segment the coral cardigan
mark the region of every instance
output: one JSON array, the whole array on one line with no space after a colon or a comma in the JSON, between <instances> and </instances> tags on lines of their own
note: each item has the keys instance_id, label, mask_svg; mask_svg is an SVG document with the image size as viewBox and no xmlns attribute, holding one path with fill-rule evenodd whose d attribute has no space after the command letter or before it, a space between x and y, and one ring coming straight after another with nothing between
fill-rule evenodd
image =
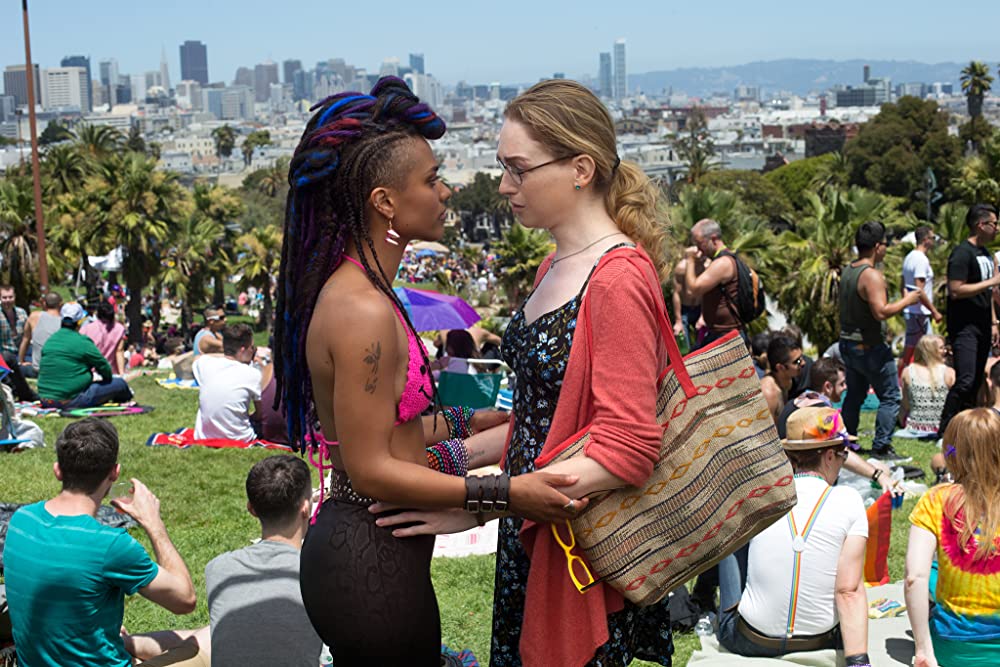
<instances>
[{"instance_id":1,"label":"coral cardigan","mask_svg":"<svg viewBox=\"0 0 1000 667\"><path fill-rule=\"evenodd\" d=\"M604 255L591 279L581 307L560 395L548 435L535 467L542 468L578 433L589 428L592 437L585 454L631 485L640 486L648 479L659 456L662 431L656 420L656 382L667 363L666 346L657 321L656 308L666 312L659 281L646 253L638 247L618 249ZM586 664L609 637L607 615L623 609L623 596L603 583L581 595L568 575L565 555L553 538L548 525L525 521L520 537L531 562L520 645L521 658L526 667L556 664L567 667ZM541 264L534 285L539 283L551 264L551 256ZM513 430L512 418L504 458Z\"/></svg>"}]
</instances>

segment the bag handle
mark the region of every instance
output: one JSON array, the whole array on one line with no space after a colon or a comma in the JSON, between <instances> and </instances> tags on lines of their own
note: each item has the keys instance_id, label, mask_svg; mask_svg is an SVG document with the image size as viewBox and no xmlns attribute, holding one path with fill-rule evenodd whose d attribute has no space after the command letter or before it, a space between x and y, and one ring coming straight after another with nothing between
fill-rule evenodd
<instances>
[{"instance_id":1,"label":"bag handle","mask_svg":"<svg viewBox=\"0 0 1000 667\"><path fill-rule=\"evenodd\" d=\"M668 365L672 368L685 395L689 400L697 395L697 391L684 364L683 356L673 334L673 330L666 315L666 306L658 284L653 291L654 295L654 307L661 335L666 343L668 355ZM593 340L589 303L585 303L585 323L588 339ZM617 251L613 251L600 260L593 273L598 271L614 256ZM657 274L655 266L647 255L639 252L639 257ZM631 257L626 255L625 259L634 265L636 261ZM589 288L584 296L584 302L589 302ZM647 286L653 286L647 281Z\"/></svg>"}]
</instances>

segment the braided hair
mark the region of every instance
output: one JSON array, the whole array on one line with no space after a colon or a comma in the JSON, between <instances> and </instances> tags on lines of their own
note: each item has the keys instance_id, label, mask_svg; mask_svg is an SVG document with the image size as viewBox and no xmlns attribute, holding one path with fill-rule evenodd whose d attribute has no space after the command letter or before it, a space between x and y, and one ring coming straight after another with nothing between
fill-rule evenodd
<instances>
[{"instance_id":1,"label":"braided hair","mask_svg":"<svg viewBox=\"0 0 1000 667\"><path fill-rule=\"evenodd\" d=\"M316 416L312 385L306 357L307 332L321 288L340 263L349 239L359 249L360 261L369 280L396 305L411 333L418 335L402 303L396 295L376 253L365 214L367 198L375 187L393 185L402 180L395 168L409 140L418 137L434 140L445 133L445 122L415 96L403 81L395 77L382 77L367 95L350 91L327 98L309 110L318 110L308 123L289 165L289 183L276 307L275 344L276 410L280 404L286 419L289 441L298 452L315 434ZM366 245L374 259L374 267L361 249ZM430 366L425 350L420 345L426 368Z\"/></svg>"}]
</instances>

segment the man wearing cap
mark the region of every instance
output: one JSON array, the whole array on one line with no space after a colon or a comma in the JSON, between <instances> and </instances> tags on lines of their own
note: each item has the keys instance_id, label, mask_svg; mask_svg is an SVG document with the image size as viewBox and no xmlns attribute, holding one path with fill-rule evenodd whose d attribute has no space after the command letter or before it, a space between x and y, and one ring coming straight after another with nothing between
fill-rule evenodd
<instances>
[{"instance_id":1,"label":"man wearing cap","mask_svg":"<svg viewBox=\"0 0 1000 667\"><path fill-rule=\"evenodd\" d=\"M223 308L209 307L204 311L205 325L196 335L193 344L193 351L195 356L202 354L223 354L223 331L226 326L226 317Z\"/></svg>"},{"instance_id":2,"label":"man wearing cap","mask_svg":"<svg viewBox=\"0 0 1000 667\"><path fill-rule=\"evenodd\" d=\"M843 648L846 666L869 665L867 646L867 602L863 573L868 524L863 501L855 489L833 486L847 454L848 437L838 410L824 407L805 407L793 412L787 422L787 438L781 441L795 473L797 506L750 541L745 582L741 587L743 575L734 556L720 562L720 601L719 642L732 653L757 657L776 657L795 652Z\"/></svg>"},{"instance_id":3,"label":"man wearing cap","mask_svg":"<svg viewBox=\"0 0 1000 667\"><path fill-rule=\"evenodd\" d=\"M110 364L91 339L77 332L78 325L87 317L87 313L79 303L65 303L61 309L61 328L50 336L43 348L39 372L38 390L43 404L67 409L93 407L110 402L129 402L133 394L123 378L113 376ZM92 381L95 371L102 379L97 382Z\"/></svg>"},{"instance_id":4,"label":"man wearing cap","mask_svg":"<svg viewBox=\"0 0 1000 667\"><path fill-rule=\"evenodd\" d=\"M9 369L9 373L0 375L5 375L4 380L11 388L16 398L23 401L35 401L37 397L25 380L20 367L18 356L28 315L24 309L16 306L15 301L16 297L14 288L9 285L0 285L0 352L5 363Z\"/></svg>"}]
</instances>

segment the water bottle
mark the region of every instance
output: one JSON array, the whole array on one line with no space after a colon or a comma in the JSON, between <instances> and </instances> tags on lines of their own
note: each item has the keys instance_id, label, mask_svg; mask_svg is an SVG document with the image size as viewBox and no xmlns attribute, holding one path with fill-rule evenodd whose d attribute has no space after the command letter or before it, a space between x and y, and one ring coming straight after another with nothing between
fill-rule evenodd
<instances>
[{"instance_id":1,"label":"water bottle","mask_svg":"<svg viewBox=\"0 0 1000 667\"><path fill-rule=\"evenodd\" d=\"M706 614L700 617L694 628L695 634L700 637L706 637L714 635L714 631L710 615Z\"/></svg>"}]
</instances>

